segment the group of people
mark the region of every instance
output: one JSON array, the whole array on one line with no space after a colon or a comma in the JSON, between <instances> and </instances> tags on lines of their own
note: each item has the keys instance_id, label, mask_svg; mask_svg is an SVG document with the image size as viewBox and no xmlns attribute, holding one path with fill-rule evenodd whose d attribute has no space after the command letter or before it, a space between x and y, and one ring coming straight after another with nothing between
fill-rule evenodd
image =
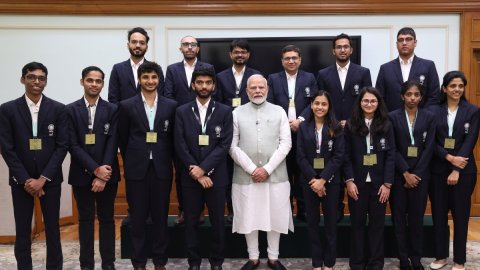
<instances>
[{"instance_id":1,"label":"group of people","mask_svg":"<svg viewBox=\"0 0 480 270\"><path fill-rule=\"evenodd\" d=\"M25 95L0 106L0 140L1 152L8 166L16 229L15 255L19 269L32 269L31 246L31 223L35 196L40 199L47 240L47 269L62 269L63 260L59 232L59 215L62 174L61 166L67 151L72 155L68 181L72 186L79 215L80 269L94 269L94 217L99 219L99 240L102 269L115 269L114 201L120 176L117 154L119 148L123 161L127 200L129 208L133 253L131 259L134 269L145 270L149 253L156 270L164 270L167 260L169 199L175 167L176 187L180 213L175 222L185 225L185 238L189 269L199 270L201 262L198 231L205 205L208 210L212 233L209 260L212 270L221 270L224 258L225 202L233 232L245 235L249 259L241 269L254 270L260 265L258 231L267 231L268 268L278 270L286 269L279 259L280 236L294 230L292 212L292 197L296 198L297 211L296 218L307 222L313 269L333 269L336 261L336 227L344 212L343 198L346 189L351 223L350 269L384 269L384 228L386 204L390 201L401 269L421 269L423 220L428 194L431 200L435 234L435 260L429 265L432 270L446 266L448 257L447 220L451 209L454 225L454 269L464 269L471 194L476 184L476 168L473 150L478 138L479 109L465 98L466 78L460 70L446 73L440 86L434 62L415 56L416 34L412 28L401 28L397 35L398 58L381 66L375 88L372 84L369 69L349 61L353 50L348 34L340 34L333 39L332 50L336 63L319 71L317 76L300 69L302 54L295 45L287 45L281 52L283 71L264 77L261 72L247 66L250 53L248 42L242 39L232 41L229 54L233 66L216 74L213 66L196 59L201 46L193 36L186 36L179 42L184 61L168 65L165 78L159 65L144 58L150 37L143 28L137 27L128 32L129 60L114 65L110 77L107 102L100 97L106 74L99 68L92 65L83 69L80 81L85 93L79 100L65 106L43 95L47 82L48 70L42 63L32 62L23 67L20 81L25 87ZM151 246L146 246L146 219L151 221ZM321 206L324 218L325 236L320 235Z\"/></svg>"}]
</instances>

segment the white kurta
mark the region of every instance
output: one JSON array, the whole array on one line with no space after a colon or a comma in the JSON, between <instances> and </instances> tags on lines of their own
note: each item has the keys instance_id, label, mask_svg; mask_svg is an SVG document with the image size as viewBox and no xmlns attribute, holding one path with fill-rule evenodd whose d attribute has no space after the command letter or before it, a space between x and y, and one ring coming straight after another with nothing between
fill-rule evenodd
<instances>
[{"instance_id":1,"label":"white kurta","mask_svg":"<svg viewBox=\"0 0 480 270\"><path fill-rule=\"evenodd\" d=\"M290 185L285 171L285 175L277 176L274 182L269 181L270 177L265 182L259 183L240 184L233 181L232 188L232 201L234 213L232 231L243 234L247 234L255 230L272 231L287 234L289 230L294 231L291 207L290 202ZM278 137L278 145L274 146L275 150L268 159L268 163L260 165L271 175L283 163L291 147L291 137L288 119L284 110L279 107L277 111L281 114L279 123L280 127ZM234 127L232 145L230 150L230 154L235 163L240 167L249 175L258 167L249 156L239 146L239 141L243 130L239 130L239 125L237 117L238 109L233 112L233 125ZM261 121L271 121L268 119L257 119L257 124ZM244 128L252 128L256 129L259 126L247 127ZM269 140L261 143L274 143ZM273 106L270 104L263 104L267 106Z\"/></svg>"}]
</instances>

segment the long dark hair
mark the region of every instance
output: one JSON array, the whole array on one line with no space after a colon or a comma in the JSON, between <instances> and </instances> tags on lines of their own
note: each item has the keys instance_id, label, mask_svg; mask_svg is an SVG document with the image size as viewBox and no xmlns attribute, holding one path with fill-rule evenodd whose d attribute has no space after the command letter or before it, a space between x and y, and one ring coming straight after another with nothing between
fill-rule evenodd
<instances>
[{"instance_id":1,"label":"long dark hair","mask_svg":"<svg viewBox=\"0 0 480 270\"><path fill-rule=\"evenodd\" d=\"M368 86L363 88L355 101L351 116L348 122L348 127L350 131L354 134L362 136L366 136L369 132L368 128L365 123L365 119L363 111L361 107L361 101L366 93L370 93L376 97L378 101L378 106L374 113L374 117L370 126L370 130L371 134L383 133L387 131L390 124L388 117L388 112L386 108L385 103L383 99L380 95L378 91L373 87Z\"/></svg>"},{"instance_id":2,"label":"long dark hair","mask_svg":"<svg viewBox=\"0 0 480 270\"><path fill-rule=\"evenodd\" d=\"M321 96L325 96L326 97L329 104L329 108L327 113L324 117L324 124L328 126L328 133L330 137L334 137L338 135L342 130L341 126L340 126L338 121L335 116L335 112L330 95L327 91L323 90L319 90L317 94L312 97L311 96L310 104L312 104L316 98L317 97ZM311 110L311 114L310 121L315 121L315 116L313 110Z\"/></svg>"},{"instance_id":3,"label":"long dark hair","mask_svg":"<svg viewBox=\"0 0 480 270\"><path fill-rule=\"evenodd\" d=\"M439 95L439 104L446 104L447 100L447 96L446 94L443 90L443 88L447 88L448 84L454 79L459 78L463 81L465 88L467 85L467 80L463 72L461 71L449 71L444 75L442 84L442 88ZM467 100L465 96L465 89L463 93L462 92L461 100L467 101Z\"/></svg>"}]
</instances>

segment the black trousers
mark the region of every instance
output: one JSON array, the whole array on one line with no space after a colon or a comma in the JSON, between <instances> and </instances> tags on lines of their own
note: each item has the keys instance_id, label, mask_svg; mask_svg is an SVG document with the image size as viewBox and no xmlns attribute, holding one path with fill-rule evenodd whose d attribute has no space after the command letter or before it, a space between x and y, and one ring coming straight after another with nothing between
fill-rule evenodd
<instances>
[{"instance_id":1,"label":"black trousers","mask_svg":"<svg viewBox=\"0 0 480 270\"><path fill-rule=\"evenodd\" d=\"M430 198L432 206L432 214L434 225L434 230L436 242L435 245L435 255L436 259L443 259L449 256L448 251L449 239L443 237L447 234L448 228L448 213L451 209L454 227L453 254L453 262L463 265L466 261L466 249L468 226L471 204L471 196L474 190L476 182L476 173L466 174L460 173L459 181L456 185L452 186L447 185L447 180L449 173L444 174L433 174L430 184Z\"/></svg>"},{"instance_id":2,"label":"black trousers","mask_svg":"<svg viewBox=\"0 0 480 270\"><path fill-rule=\"evenodd\" d=\"M14 251L17 264L17 269L22 270L32 270L31 244L31 228L34 205L34 198L29 193L25 191L23 185L11 186L15 222L16 238ZM61 192L61 185L49 186L48 184L44 186L45 195L40 198L41 208L43 217L43 221L45 225L46 243L47 254L46 259L46 269L51 270L60 270L63 266L63 258L60 238L59 223L60 200Z\"/></svg>"},{"instance_id":3,"label":"black trousers","mask_svg":"<svg viewBox=\"0 0 480 270\"><path fill-rule=\"evenodd\" d=\"M211 265L222 265L224 260L224 216L225 194L225 187L214 187L207 189L203 189L200 185L196 187L183 186L184 197L183 206L184 204L185 222L185 235L188 259L188 263L192 266L201 264L200 246L198 238L199 217L204 208L204 204L206 203L208 210L209 218L212 226L211 231L210 251L209 260Z\"/></svg>"},{"instance_id":4,"label":"black trousers","mask_svg":"<svg viewBox=\"0 0 480 270\"><path fill-rule=\"evenodd\" d=\"M326 184L326 188L327 196L319 197L310 187L307 182L302 183L305 201L306 211L308 217L307 221L308 227L308 232L310 241L312 260L312 265L314 268L323 266L332 267L335 265L336 259L336 246L337 230L336 223L338 212L337 205L340 186L339 184ZM320 212L320 205L321 205L324 217L324 221L325 233L322 238L320 234L320 226L319 224L321 219Z\"/></svg>"},{"instance_id":5,"label":"black trousers","mask_svg":"<svg viewBox=\"0 0 480 270\"><path fill-rule=\"evenodd\" d=\"M351 232L351 248L349 264L352 270L361 269L377 270L383 269L384 263L384 230L386 203L379 203L378 189L372 183L366 183L362 186L357 185L359 193L357 202L349 196L349 206L352 225ZM368 227L367 236L368 242L365 238L365 228L368 215Z\"/></svg>"},{"instance_id":6,"label":"black trousers","mask_svg":"<svg viewBox=\"0 0 480 270\"><path fill-rule=\"evenodd\" d=\"M232 182L234 166L234 162L232 158L231 158L229 154L227 157L227 167L229 180L228 184L226 188L226 198L225 196L227 208L229 214L231 214L233 213L232 194Z\"/></svg>"},{"instance_id":7,"label":"black trousers","mask_svg":"<svg viewBox=\"0 0 480 270\"><path fill-rule=\"evenodd\" d=\"M180 159L175 155L173 161L174 162L175 172L175 180L176 194L177 198L178 206L179 213L183 211L183 194L181 182L181 173L180 175L181 165L179 164L182 164Z\"/></svg>"},{"instance_id":8,"label":"black trousers","mask_svg":"<svg viewBox=\"0 0 480 270\"><path fill-rule=\"evenodd\" d=\"M165 265L168 260L166 252L168 244L168 220L169 198L171 187L171 179L158 179L151 161L145 177L142 181L133 181L126 178L126 189L127 201L130 209L131 235L133 250L133 254L131 259L133 267L145 267L147 260L147 250L151 250L154 265ZM145 246L146 238L146 219L150 214L152 222L151 239L152 244L151 248Z\"/></svg>"},{"instance_id":9,"label":"black trousers","mask_svg":"<svg viewBox=\"0 0 480 270\"><path fill-rule=\"evenodd\" d=\"M405 181L397 177L392 187L390 197L390 202L395 235L397 243L398 255L400 266L409 266L409 258L412 266L417 267L421 266L421 260L423 249L423 220L426 206L429 180L424 178L416 188L404 188Z\"/></svg>"},{"instance_id":10,"label":"black trousers","mask_svg":"<svg viewBox=\"0 0 480 270\"><path fill-rule=\"evenodd\" d=\"M292 147L289 153L287 154L286 161L288 177L291 189L290 190L290 201L292 205L292 211L293 209L293 205L292 201L295 197L297 204L297 213L305 213L305 204L302 185L301 180L301 175L300 170L297 163L296 152L296 133L291 132L292 140Z\"/></svg>"},{"instance_id":11,"label":"black trousers","mask_svg":"<svg viewBox=\"0 0 480 270\"><path fill-rule=\"evenodd\" d=\"M94 269L95 264L94 257L94 224L95 214L97 215L99 223L99 249L102 262L102 268L109 266L113 266L115 261L115 233L114 210L114 201L116 196L118 183L108 183L102 192L91 192L91 186L72 186L74 195L77 202L77 207L79 215L79 231L80 253L79 259L81 268L85 268Z\"/></svg>"}]
</instances>

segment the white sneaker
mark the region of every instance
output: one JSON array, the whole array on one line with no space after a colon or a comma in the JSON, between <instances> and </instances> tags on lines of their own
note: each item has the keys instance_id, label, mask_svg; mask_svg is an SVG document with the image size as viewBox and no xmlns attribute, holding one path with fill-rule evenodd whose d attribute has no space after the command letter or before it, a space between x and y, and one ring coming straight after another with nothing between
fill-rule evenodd
<instances>
[{"instance_id":1,"label":"white sneaker","mask_svg":"<svg viewBox=\"0 0 480 270\"><path fill-rule=\"evenodd\" d=\"M433 262L429 265L430 269L434 269L434 270L443 268L443 267L447 265L447 262L443 263L437 263Z\"/></svg>"}]
</instances>

